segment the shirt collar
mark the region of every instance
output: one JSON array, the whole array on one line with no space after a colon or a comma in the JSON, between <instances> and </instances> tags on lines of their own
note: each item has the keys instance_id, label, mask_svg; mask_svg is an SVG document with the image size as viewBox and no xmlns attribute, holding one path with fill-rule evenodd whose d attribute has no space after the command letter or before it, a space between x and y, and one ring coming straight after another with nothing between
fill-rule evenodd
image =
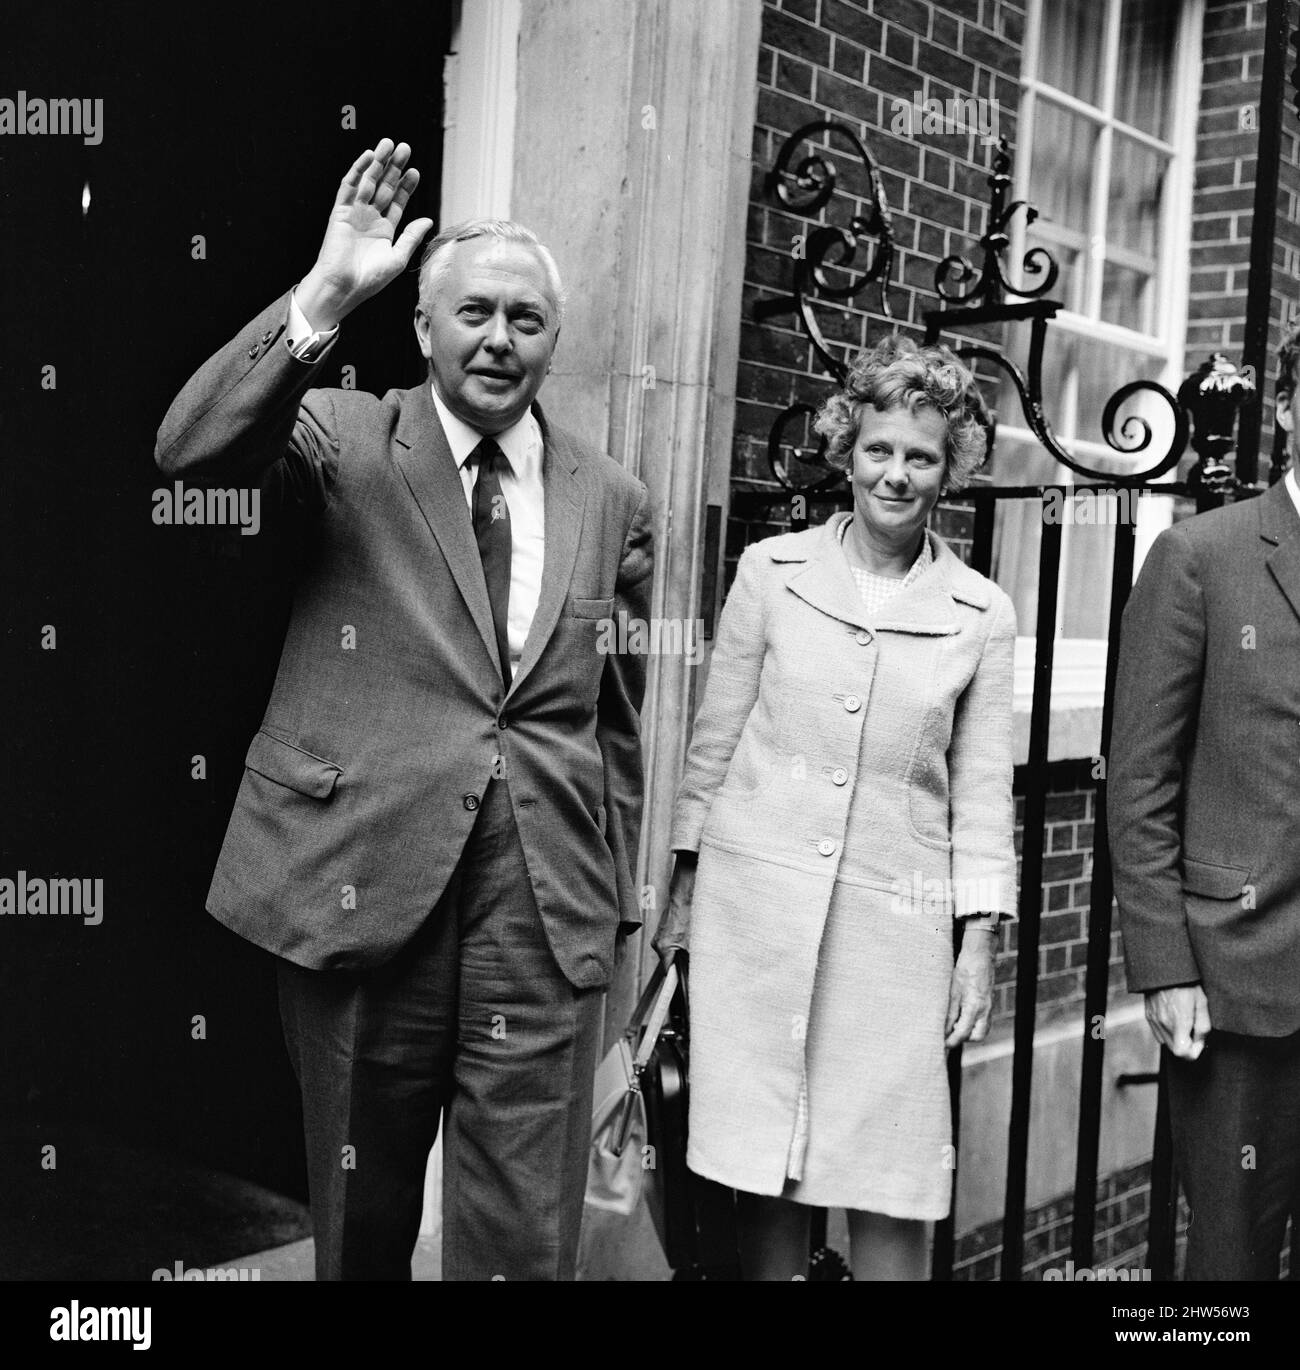
<instances>
[{"instance_id":1,"label":"shirt collar","mask_svg":"<svg viewBox=\"0 0 1300 1370\"><path fill-rule=\"evenodd\" d=\"M540 431L530 409L512 426L497 434L491 435L509 461L512 470L517 476L523 471L531 453L539 443ZM485 435L464 422L445 405L431 381L430 388L436 410L458 469L464 466Z\"/></svg>"},{"instance_id":2,"label":"shirt collar","mask_svg":"<svg viewBox=\"0 0 1300 1370\"><path fill-rule=\"evenodd\" d=\"M1287 486L1287 490L1298 514L1300 514L1300 480L1297 476L1296 467L1293 462L1284 479Z\"/></svg>"}]
</instances>

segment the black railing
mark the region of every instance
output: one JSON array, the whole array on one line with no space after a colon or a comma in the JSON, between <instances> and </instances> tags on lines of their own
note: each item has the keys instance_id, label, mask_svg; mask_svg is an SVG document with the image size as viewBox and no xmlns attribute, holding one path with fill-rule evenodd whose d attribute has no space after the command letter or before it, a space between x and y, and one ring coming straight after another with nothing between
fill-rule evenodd
<instances>
[{"instance_id":1,"label":"black railing","mask_svg":"<svg viewBox=\"0 0 1300 1370\"><path fill-rule=\"evenodd\" d=\"M986 232L979 242L979 266L959 255L944 259L935 272L935 292L943 306L925 315L927 343L949 334L958 355L1006 374L1018 397L1027 427L1053 459L1084 479L1071 485L1015 486L975 485L962 496L974 511L970 565L991 576L998 504L1099 490L1165 497L1193 495L1199 509L1256 492L1248 472L1229 473L1224 453L1232 446L1230 417L1253 389L1218 357L1189 380L1177 398L1156 381L1138 380L1121 387L1103 409L1100 428L1109 447L1129 458L1146 456L1154 438L1151 423L1124 408L1141 391L1168 409L1168 445L1144 467L1121 474L1093 470L1058 440L1043 402L1042 366L1048 326L1062 305L1044 297L1057 278L1056 264L1042 247L1029 248L1020 265L1031 285L1011 282L1003 266L1012 216L1036 217L1032 204L1009 200L1011 157L1004 139L995 154ZM1007 1173L1002 1221L1001 1279L1020 1280L1024 1263L1027 1165L1032 1095L1053 668L1062 554L1062 521L1044 517L1040 550L1035 653L1027 764L1022 769L1024 805ZM815 316L819 303L849 301L871 285L879 292L879 314L889 319L889 273L893 258L893 224L874 159L864 141L840 123L821 120L797 130L782 146L765 185L786 210L812 218L830 204L837 177L829 154L832 137L847 143L867 171L873 208L843 229L819 223L806 235L802 259L796 258L791 293L755 306L756 320L794 314L831 378L843 380L847 363L828 345ZM1092 1266L1094 1254L1113 903L1104 765L1092 768L1095 806L1071 1243L1076 1266ZM732 515L765 521L778 504L786 507L792 529L805 527L812 504L851 505L844 475L824 462L824 441L813 451L785 436L794 423L805 424L815 407L802 400L780 412L768 436L768 459L775 488L733 493ZM1148 1259L1155 1279L1173 1277L1176 1185L1161 1068L1152 1159ZM1136 530L1131 518L1115 521L1099 759L1109 750L1121 615L1132 587ZM1020 321L1031 328L1026 371L988 344L960 339L966 329ZM935 1227L932 1278L952 1279L955 1251L954 1215ZM1189 409L1196 417L1195 449L1201 459L1187 484L1162 479L1175 469L1190 439ZM960 1131L961 1048L948 1058L955 1143ZM854 258L871 238L875 249L854 278ZM827 142L797 162L794 153L820 135ZM1120 1079L1126 1087L1157 1080L1154 1074ZM844 283L828 274L828 267L850 276ZM796 480L796 462L812 473Z\"/></svg>"}]
</instances>

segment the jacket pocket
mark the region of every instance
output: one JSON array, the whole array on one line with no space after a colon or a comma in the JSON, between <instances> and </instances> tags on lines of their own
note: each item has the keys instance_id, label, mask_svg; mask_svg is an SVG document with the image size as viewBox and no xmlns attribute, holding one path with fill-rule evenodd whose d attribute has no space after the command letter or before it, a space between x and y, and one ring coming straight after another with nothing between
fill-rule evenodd
<instances>
[{"instance_id":1,"label":"jacket pocket","mask_svg":"<svg viewBox=\"0 0 1300 1370\"><path fill-rule=\"evenodd\" d=\"M245 762L247 768L272 781L307 796L323 799L330 797L342 771L341 767L259 729L249 748Z\"/></svg>"},{"instance_id":2,"label":"jacket pocket","mask_svg":"<svg viewBox=\"0 0 1300 1370\"><path fill-rule=\"evenodd\" d=\"M1249 871L1239 868L1219 865L1183 857L1183 888L1185 892L1213 899L1227 900L1240 898L1247 882Z\"/></svg>"},{"instance_id":3,"label":"jacket pocket","mask_svg":"<svg viewBox=\"0 0 1300 1370\"><path fill-rule=\"evenodd\" d=\"M585 598L570 596L568 608L571 615L579 618L600 619L611 617L614 603L613 597L605 598Z\"/></svg>"}]
</instances>

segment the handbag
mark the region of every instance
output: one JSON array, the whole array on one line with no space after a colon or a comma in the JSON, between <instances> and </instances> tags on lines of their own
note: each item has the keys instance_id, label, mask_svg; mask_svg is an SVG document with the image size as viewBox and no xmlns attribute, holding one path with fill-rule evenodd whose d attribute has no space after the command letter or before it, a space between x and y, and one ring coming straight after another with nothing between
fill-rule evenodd
<instances>
[{"instance_id":1,"label":"handbag","mask_svg":"<svg viewBox=\"0 0 1300 1370\"><path fill-rule=\"evenodd\" d=\"M661 965L651 977L627 1027L599 1066L595 1076L591 1150L585 1201L588 1206L628 1217L641 1200L647 1168L657 1163L657 1148L651 1144L643 1080L649 1068L680 981L675 964L665 973Z\"/></svg>"},{"instance_id":2,"label":"handbag","mask_svg":"<svg viewBox=\"0 0 1300 1370\"><path fill-rule=\"evenodd\" d=\"M593 1131L586 1201L591 1206L629 1216L643 1197L675 1280L735 1279L739 1274L733 1191L692 1173L686 1166L688 1106L689 1049L685 956L679 955L665 973L661 964L653 972L625 1030L597 1071Z\"/></svg>"}]
</instances>

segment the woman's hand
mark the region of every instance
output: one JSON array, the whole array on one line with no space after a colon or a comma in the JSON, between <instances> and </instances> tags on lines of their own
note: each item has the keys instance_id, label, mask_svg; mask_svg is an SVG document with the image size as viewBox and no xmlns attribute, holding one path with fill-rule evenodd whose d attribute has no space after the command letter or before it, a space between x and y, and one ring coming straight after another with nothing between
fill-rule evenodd
<instances>
[{"instance_id":1,"label":"woman's hand","mask_svg":"<svg viewBox=\"0 0 1300 1370\"><path fill-rule=\"evenodd\" d=\"M993 929L968 928L964 929L962 945L951 978L948 1013L945 1024L945 1047L949 1049L965 1041L981 1042L987 1035L991 1016L994 978L993 967L996 936Z\"/></svg>"},{"instance_id":2,"label":"woman's hand","mask_svg":"<svg viewBox=\"0 0 1300 1370\"><path fill-rule=\"evenodd\" d=\"M668 907L652 940L652 945L658 954L665 970L673 961L678 951L686 952L688 947L690 914L698 856L697 852L677 851L670 883Z\"/></svg>"}]
</instances>

